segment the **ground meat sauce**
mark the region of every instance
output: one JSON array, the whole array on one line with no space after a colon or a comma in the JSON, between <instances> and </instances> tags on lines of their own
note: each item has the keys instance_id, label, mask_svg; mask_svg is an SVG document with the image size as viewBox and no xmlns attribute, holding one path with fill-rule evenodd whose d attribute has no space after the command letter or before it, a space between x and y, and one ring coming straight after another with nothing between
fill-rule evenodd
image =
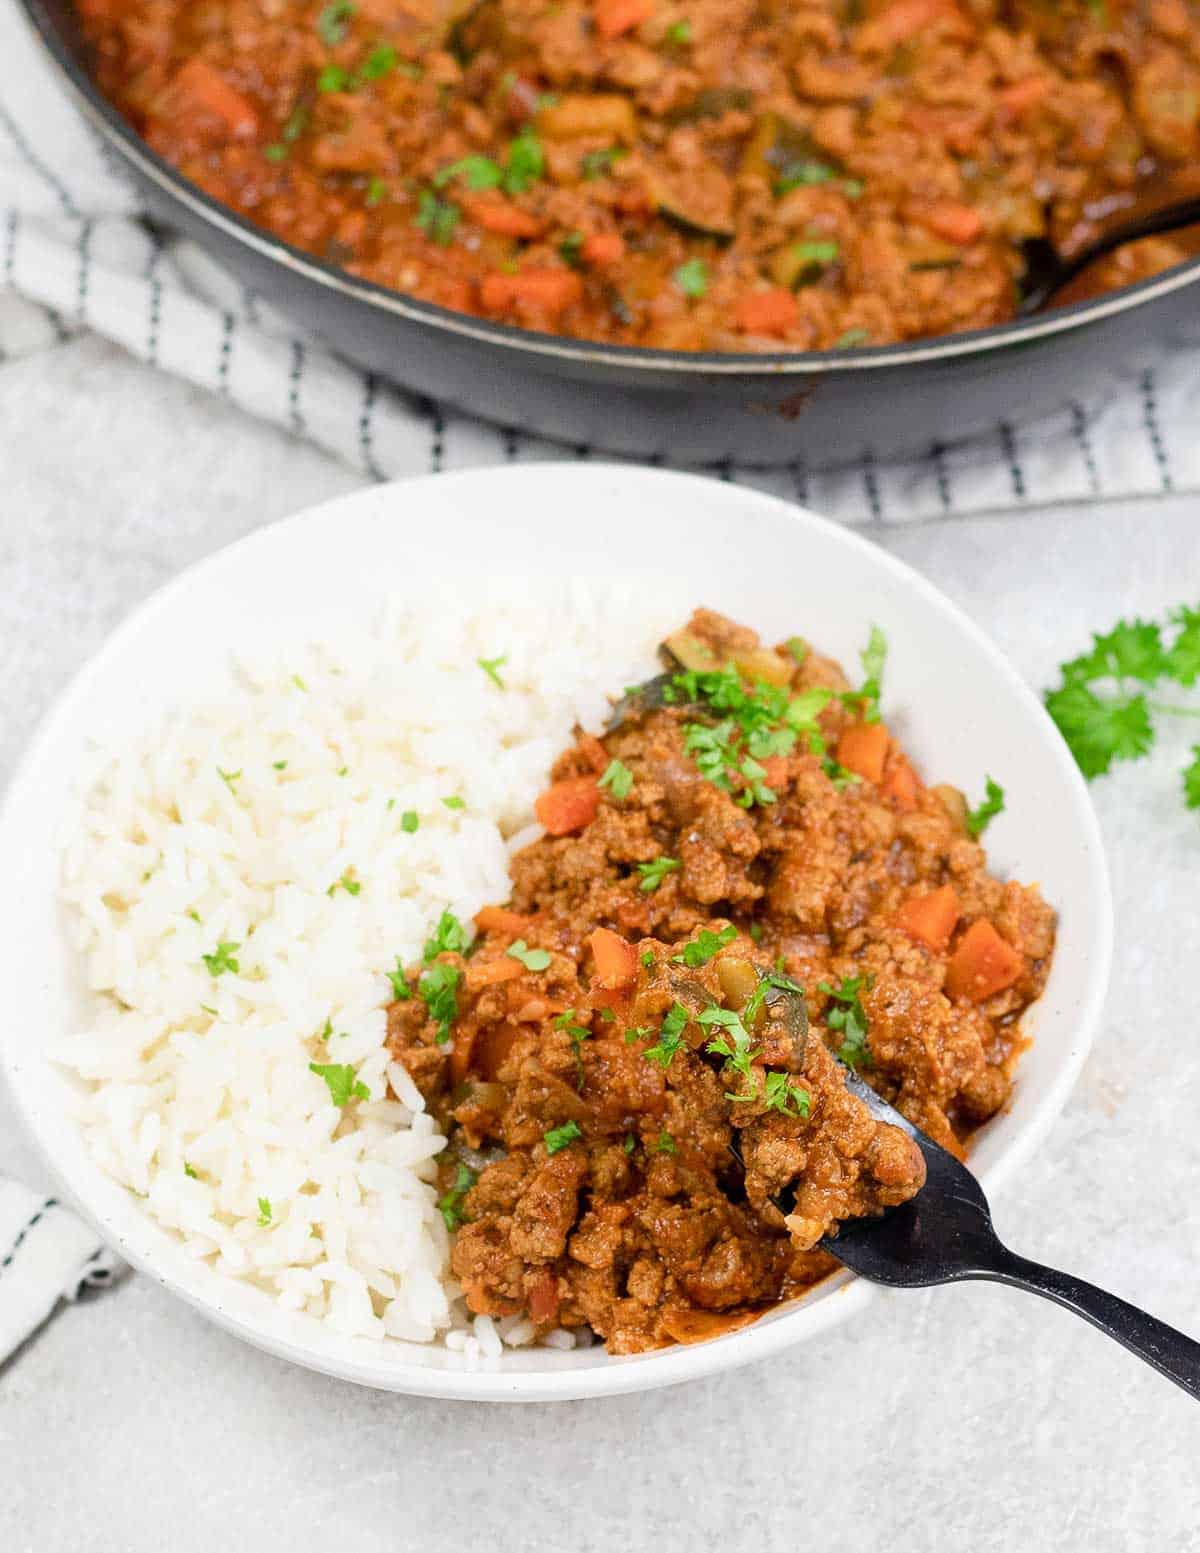
<instances>
[{"instance_id":1,"label":"ground meat sauce","mask_svg":"<svg viewBox=\"0 0 1200 1553\"><path fill-rule=\"evenodd\" d=\"M904 1132L878 1122L844 1084L838 1052L910 1119L954 1151L1005 1102L1021 1041L1020 1014L1042 990L1054 944L1055 917L1035 888L992 878L959 792L925 785L877 715L877 676L854 693L837 666L797 642L765 650L754 634L702 609L669 643L675 673L619 704L615 727L601 739L580 731L536 806L546 834L513 857L511 901L479 912L473 944L447 916L389 1012L389 1040L452 1140L440 1166L441 1205L456 1233L451 1263L472 1312L501 1316L525 1312L541 1328L590 1326L618 1354L706 1337L744 1321L820 1279L834 1264L817 1244L846 1218L874 1213L910 1198L924 1182L923 1158ZM738 692L771 715L739 711Z\"/></svg>"},{"instance_id":2,"label":"ground meat sauce","mask_svg":"<svg viewBox=\"0 0 1200 1553\"><path fill-rule=\"evenodd\" d=\"M1066 250L1078 249L1148 183L1195 169L1200 149L1200 28L1193 0L306 0L77 0L99 84L155 149L218 200L295 245L367 279L457 310L585 339L685 350L751 351L879 344L993 324L1013 315L1022 239L1047 233ZM1093 291L1140 278L1179 261L1188 245L1163 237L1139 244L1089 277Z\"/></svg>"}]
</instances>

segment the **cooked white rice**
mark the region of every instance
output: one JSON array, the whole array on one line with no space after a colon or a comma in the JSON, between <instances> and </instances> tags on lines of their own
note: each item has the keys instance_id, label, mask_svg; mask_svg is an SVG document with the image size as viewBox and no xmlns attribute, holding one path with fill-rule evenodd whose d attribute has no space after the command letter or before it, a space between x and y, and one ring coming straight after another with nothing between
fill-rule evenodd
<instances>
[{"instance_id":1,"label":"cooked white rice","mask_svg":"<svg viewBox=\"0 0 1200 1553\"><path fill-rule=\"evenodd\" d=\"M485 596L443 595L338 642L298 647L271 663L230 663L228 681L207 704L182 707L151 733L104 754L64 857L64 889L95 1002L89 1020L55 1054L86 1083L78 1119L97 1161L195 1256L345 1333L428 1342L442 1335L467 1355L488 1357L533 1339L528 1321L476 1319L472 1332L447 1272L448 1239L431 1184L443 1140L409 1077L385 1052L387 969L417 959L429 928L447 905L465 921L487 902L506 899L508 848L537 834L531 805L575 722L599 726L611 692L648 672L654 644L679 616L681 600L646 591L499 584ZM371 1097L339 1107L310 1063L348 1066ZM476 662L503 656L501 690Z\"/></svg>"}]
</instances>

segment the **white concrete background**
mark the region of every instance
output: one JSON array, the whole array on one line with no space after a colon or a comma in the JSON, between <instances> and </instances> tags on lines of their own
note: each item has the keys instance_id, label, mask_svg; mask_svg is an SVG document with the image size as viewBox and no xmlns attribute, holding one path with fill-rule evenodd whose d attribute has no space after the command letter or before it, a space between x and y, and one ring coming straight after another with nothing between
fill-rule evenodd
<instances>
[{"instance_id":1,"label":"white concrete background","mask_svg":"<svg viewBox=\"0 0 1200 1553\"><path fill-rule=\"evenodd\" d=\"M1072 1317L1028 1297L984 1285L881 1297L863 1323L764 1365L666 1393L521 1411L378 1396L290 1368L235 1342L136 1278L111 1295L63 1314L0 1374L0 1549L5 1553L206 1553L231 1546L264 1553L498 1550L502 1553L709 1549L751 1553L940 1553L940 1549L1175 1553L1200 1546L1200 1407ZM360 483L346 470L86 338L0 372L0 781L61 684L137 601L187 564L254 527ZM1127 769L1095 787L1117 888L1118 959L1104 1028L1076 1095L1026 1179L997 1202L999 1227L1026 1254L1078 1270L1200 1335L1200 1023L1195 1014L1200 815L1184 813L1174 776L1188 742L1182 730L1155 761ZM1035 686L1117 616L1200 599L1200 527L1189 502L1164 501L878 531L879 541L924 571L989 629ZM39 1185L46 1178L0 1093L0 1169Z\"/></svg>"}]
</instances>

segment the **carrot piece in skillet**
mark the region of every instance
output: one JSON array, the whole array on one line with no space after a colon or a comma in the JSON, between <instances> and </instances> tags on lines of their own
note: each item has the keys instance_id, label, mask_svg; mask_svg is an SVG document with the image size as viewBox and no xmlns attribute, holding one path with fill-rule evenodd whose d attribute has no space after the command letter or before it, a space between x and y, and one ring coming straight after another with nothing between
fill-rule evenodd
<instances>
[{"instance_id":1,"label":"carrot piece in skillet","mask_svg":"<svg viewBox=\"0 0 1200 1553\"><path fill-rule=\"evenodd\" d=\"M593 234L585 238L580 250L580 256L583 262L595 266L602 266L618 262L625 256L625 243L619 233L606 232Z\"/></svg>"},{"instance_id":2,"label":"carrot piece in skillet","mask_svg":"<svg viewBox=\"0 0 1200 1553\"><path fill-rule=\"evenodd\" d=\"M639 26L653 14L653 0L595 0L593 12L596 31L603 39L613 39Z\"/></svg>"},{"instance_id":3,"label":"carrot piece in skillet","mask_svg":"<svg viewBox=\"0 0 1200 1553\"><path fill-rule=\"evenodd\" d=\"M632 985L637 975L637 956L634 947L619 935L609 929L597 928L587 939L594 958L597 984L608 991Z\"/></svg>"},{"instance_id":4,"label":"carrot piece in skillet","mask_svg":"<svg viewBox=\"0 0 1200 1553\"><path fill-rule=\"evenodd\" d=\"M519 239L531 239L540 235L543 229L542 224L537 218L499 196L478 197L468 194L461 196L461 203L470 218L489 232Z\"/></svg>"},{"instance_id":5,"label":"carrot piece in skillet","mask_svg":"<svg viewBox=\"0 0 1200 1553\"><path fill-rule=\"evenodd\" d=\"M782 286L747 294L738 301L735 308L735 319L738 327L745 332L755 334L783 334L798 320L800 311L794 295Z\"/></svg>"},{"instance_id":6,"label":"carrot piece in skillet","mask_svg":"<svg viewBox=\"0 0 1200 1553\"><path fill-rule=\"evenodd\" d=\"M983 219L979 212L971 206L955 202L944 202L927 207L917 217L925 227L943 240L962 246L967 246L976 240L983 232Z\"/></svg>"},{"instance_id":7,"label":"carrot piece in skillet","mask_svg":"<svg viewBox=\"0 0 1200 1553\"><path fill-rule=\"evenodd\" d=\"M253 105L215 69L199 56L194 56L175 75L172 86L180 101L199 110L224 125L230 137L236 139L253 139L258 132L258 117Z\"/></svg>"},{"instance_id":8,"label":"carrot piece in skillet","mask_svg":"<svg viewBox=\"0 0 1200 1553\"><path fill-rule=\"evenodd\" d=\"M514 308L526 307L552 315L558 315L582 296L582 280L573 271L533 268L513 274L498 273L485 276L480 285L480 301L487 311L502 312Z\"/></svg>"}]
</instances>

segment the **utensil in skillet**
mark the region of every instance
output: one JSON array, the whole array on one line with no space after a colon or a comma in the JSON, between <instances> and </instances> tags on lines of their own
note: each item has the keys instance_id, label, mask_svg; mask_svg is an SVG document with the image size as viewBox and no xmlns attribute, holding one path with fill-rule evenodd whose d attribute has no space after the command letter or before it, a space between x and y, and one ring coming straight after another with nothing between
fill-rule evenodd
<instances>
[{"instance_id":1,"label":"utensil in skillet","mask_svg":"<svg viewBox=\"0 0 1200 1553\"><path fill-rule=\"evenodd\" d=\"M985 1193L968 1168L906 1119L849 1068L845 1073L846 1087L865 1104L876 1119L901 1129L916 1142L926 1162L926 1182L915 1197L879 1216L844 1221L835 1236L824 1236L818 1245L861 1277L885 1286L915 1288L972 1280L993 1281L1032 1292L1075 1312L1200 1401L1200 1343L1127 1302L1074 1276L1026 1259L1009 1250L995 1234ZM784 1193L774 1203L785 1215L792 1205ZM736 1146L730 1145L735 1160L744 1165Z\"/></svg>"},{"instance_id":2,"label":"utensil in skillet","mask_svg":"<svg viewBox=\"0 0 1200 1553\"><path fill-rule=\"evenodd\" d=\"M927 1181L915 1198L878 1217L844 1222L836 1237L823 1238L821 1246L857 1274L890 1287L921 1287L968 1280L995 1281L1043 1296L1083 1317L1200 1401L1200 1343L1121 1299L1074 1276L1028 1260L1010 1251L996 1236L984 1191L966 1166L905 1119L856 1074L847 1071L847 1087L866 1104L876 1118L903 1129L917 1143L926 1161Z\"/></svg>"},{"instance_id":3,"label":"utensil in skillet","mask_svg":"<svg viewBox=\"0 0 1200 1553\"><path fill-rule=\"evenodd\" d=\"M1200 196L1193 196L1166 205L1113 227L1070 259L1063 257L1049 240L1040 237L1025 240L1021 245L1026 272L1020 284L1019 317L1027 317L1040 311L1061 291L1093 263L1125 244L1147 237L1176 231L1200 221Z\"/></svg>"}]
</instances>

